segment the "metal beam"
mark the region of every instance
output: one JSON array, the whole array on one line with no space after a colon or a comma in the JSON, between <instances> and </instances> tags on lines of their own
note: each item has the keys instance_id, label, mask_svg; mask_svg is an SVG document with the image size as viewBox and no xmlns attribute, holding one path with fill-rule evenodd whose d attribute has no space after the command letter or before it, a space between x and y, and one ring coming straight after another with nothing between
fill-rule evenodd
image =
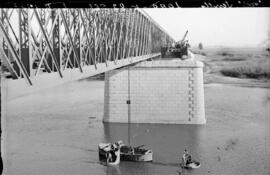
<instances>
[{"instance_id":1,"label":"metal beam","mask_svg":"<svg viewBox=\"0 0 270 175\"><path fill-rule=\"evenodd\" d=\"M1 30L5 30L4 39L2 42L4 55L3 59L8 68L8 70L14 78L25 78L28 83L32 76L36 80L43 64L47 72L41 76L57 71L61 78L72 69L79 70L83 75L88 66L94 67L96 71L100 71L96 68L104 64L110 68L127 61L131 63L138 57L145 56L152 53L159 53L161 44L167 44L174 40L148 15L143 10L137 9L91 9L19 9L15 10L1 9ZM13 11L18 12L18 20L21 25L17 26L11 21L17 15ZM32 68L34 60L38 60L38 64L37 68ZM39 27L34 26L33 20L37 20ZM19 33L14 29L19 27ZM30 73L36 70L35 74Z\"/></svg>"},{"instance_id":2,"label":"metal beam","mask_svg":"<svg viewBox=\"0 0 270 175\"><path fill-rule=\"evenodd\" d=\"M43 35L46 41L47 45L49 48L49 50L53 58L54 63L56 66L56 68L61 78L63 77L63 76L60 69L59 70L59 66L56 60L56 57L54 53L48 38L47 39L47 35L43 27L40 19L36 10L35 8L34 11L35 14L41 29Z\"/></svg>"},{"instance_id":3,"label":"metal beam","mask_svg":"<svg viewBox=\"0 0 270 175\"><path fill-rule=\"evenodd\" d=\"M75 47L74 43L72 39L70 31L68 27L67 22L62 9L60 9L62 18L64 23L64 25L68 34L68 35L70 39L71 45L73 49L73 51L75 54L75 58L77 62L77 63L79 66L80 71L83 72L81 65L79 61L79 57L77 53L77 51Z\"/></svg>"},{"instance_id":4,"label":"metal beam","mask_svg":"<svg viewBox=\"0 0 270 175\"><path fill-rule=\"evenodd\" d=\"M23 76L25 77L28 84L31 85L32 85L32 83L28 74L24 66L15 50L12 44L10 38L9 40L8 34L7 34L1 21L0 22L0 27L2 31L2 32L4 35L5 40L6 40L10 50L11 50L11 54L12 54L17 64L22 72Z\"/></svg>"},{"instance_id":5,"label":"metal beam","mask_svg":"<svg viewBox=\"0 0 270 175\"><path fill-rule=\"evenodd\" d=\"M2 44L0 44L0 57L4 66L8 69L12 77L12 78L17 79L19 77L13 67L10 61L6 55L2 46ZM3 41L3 38L2 29L0 32L0 43L4 42Z\"/></svg>"}]
</instances>

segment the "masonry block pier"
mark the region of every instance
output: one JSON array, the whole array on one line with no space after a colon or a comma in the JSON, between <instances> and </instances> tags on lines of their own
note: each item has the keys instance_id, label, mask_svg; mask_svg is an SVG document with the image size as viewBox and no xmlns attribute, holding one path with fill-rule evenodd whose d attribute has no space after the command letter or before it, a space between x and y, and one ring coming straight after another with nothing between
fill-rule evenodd
<instances>
[{"instance_id":1,"label":"masonry block pier","mask_svg":"<svg viewBox=\"0 0 270 175\"><path fill-rule=\"evenodd\" d=\"M142 62L132 67L128 67L121 69L106 72L105 77L104 111L104 116L103 121L106 122L128 123L128 112L130 112L130 123L155 123L188 124L206 124L205 113L203 79L203 63L199 62L200 61L188 60L182 61L178 59L167 61L148 61Z\"/></svg>"}]
</instances>

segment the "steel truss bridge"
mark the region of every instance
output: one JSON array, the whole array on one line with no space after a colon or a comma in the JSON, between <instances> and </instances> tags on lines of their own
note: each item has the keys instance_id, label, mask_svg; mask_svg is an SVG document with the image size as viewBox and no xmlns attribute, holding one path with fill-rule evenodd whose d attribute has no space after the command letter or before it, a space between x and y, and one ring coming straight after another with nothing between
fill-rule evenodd
<instances>
[{"instance_id":1,"label":"steel truss bridge","mask_svg":"<svg viewBox=\"0 0 270 175\"><path fill-rule=\"evenodd\" d=\"M91 76L100 73L151 58L156 57L160 55L160 49L163 44L169 45L174 41L146 12L140 9L125 9L123 8L115 9L33 9L0 9L0 55L1 59L2 75L7 82L12 81L9 86L15 86L17 82L22 82L29 87L47 84L53 81L62 81L64 82Z\"/></svg>"}]
</instances>

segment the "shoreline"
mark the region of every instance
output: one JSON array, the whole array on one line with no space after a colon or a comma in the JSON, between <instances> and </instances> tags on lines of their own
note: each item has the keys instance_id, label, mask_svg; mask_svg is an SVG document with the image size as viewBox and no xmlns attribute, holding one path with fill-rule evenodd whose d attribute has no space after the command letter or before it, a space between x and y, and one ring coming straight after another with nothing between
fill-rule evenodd
<instances>
[{"instance_id":1,"label":"shoreline","mask_svg":"<svg viewBox=\"0 0 270 175\"><path fill-rule=\"evenodd\" d=\"M204 84L212 84L212 83L216 84L220 84L236 86L241 87L247 87L254 88L252 87L261 88L270 88L270 81L269 79L265 79L239 78L222 75L221 73L217 71L213 71L213 66L215 65L211 65L211 60L209 61L205 61L208 59L207 56L200 55L198 54L194 54L195 58L193 59L203 62L204 66L204 70L203 74L204 78Z\"/></svg>"}]
</instances>

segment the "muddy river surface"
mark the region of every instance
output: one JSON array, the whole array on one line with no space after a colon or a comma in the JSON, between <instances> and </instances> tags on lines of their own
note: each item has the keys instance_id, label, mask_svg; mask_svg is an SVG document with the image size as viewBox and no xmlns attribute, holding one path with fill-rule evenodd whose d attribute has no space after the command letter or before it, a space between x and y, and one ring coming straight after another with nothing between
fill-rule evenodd
<instances>
[{"instance_id":1,"label":"muddy river surface","mask_svg":"<svg viewBox=\"0 0 270 175\"><path fill-rule=\"evenodd\" d=\"M227 85L211 84L205 85L205 98L207 125L177 125L155 124L131 124L131 142L133 146L145 145L153 150L153 163L121 162L119 166L113 167L107 167L99 163L97 145L101 142L113 142L119 140L128 141L128 124L102 124L103 108L104 82L95 80L82 80L57 87L37 92L8 101L2 101L2 155L4 166L4 174L9 175L102 175L110 174L115 175L167 175L188 174L193 175L197 174L230 175L270 175L270 96L269 89L237 87ZM194 170L186 170L182 171L179 167L180 157L186 147L195 159L201 162L201 168Z\"/></svg>"}]
</instances>

